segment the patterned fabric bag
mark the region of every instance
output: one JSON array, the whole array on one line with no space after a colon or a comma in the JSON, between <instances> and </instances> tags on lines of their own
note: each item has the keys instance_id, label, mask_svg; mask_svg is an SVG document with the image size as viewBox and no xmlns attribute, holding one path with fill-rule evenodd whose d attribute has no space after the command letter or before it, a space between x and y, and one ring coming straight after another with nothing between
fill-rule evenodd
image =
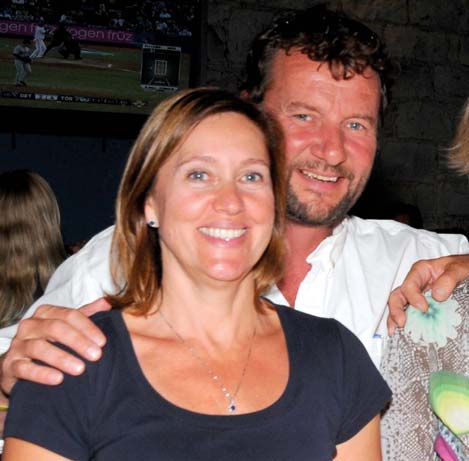
<instances>
[{"instance_id":1,"label":"patterned fabric bag","mask_svg":"<svg viewBox=\"0 0 469 461\"><path fill-rule=\"evenodd\" d=\"M383 417L381 425L384 461L469 461L469 279L457 288L450 299L439 304L428 295L429 311L424 314L412 307L408 308L408 319L405 329L397 331L393 337L388 339L382 361L381 371L393 392L393 401Z\"/></svg>"}]
</instances>

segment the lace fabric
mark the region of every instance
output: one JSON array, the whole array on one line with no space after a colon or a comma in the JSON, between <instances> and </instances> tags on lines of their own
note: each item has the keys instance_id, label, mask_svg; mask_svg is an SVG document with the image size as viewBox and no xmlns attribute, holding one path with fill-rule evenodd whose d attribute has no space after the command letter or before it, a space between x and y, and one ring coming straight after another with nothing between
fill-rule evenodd
<instances>
[{"instance_id":1,"label":"lace fabric","mask_svg":"<svg viewBox=\"0 0 469 461\"><path fill-rule=\"evenodd\" d=\"M441 371L451 372L462 377L469 377L469 279L455 290L452 296L457 305L452 312L451 328L445 327L447 331L451 331L451 337L447 337L443 347L441 341L431 341L431 336L423 334L418 338L415 333L416 329L399 329L393 337L388 339L381 363L381 372L393 392L393 401L383 417L381 425L384 461L469 461L469 433L455 434L446 427L431 408L429 396L429 384L431 375ZM461 412L468 412L467 417L469 422L469 405L461 406ZM469 389L464 389L461 398L469 398ZM426 317L426 328L432 328ZM434 408L437 413L442 416L438 408ZM439 452L441 457L435 452L435 447Z\"/></svg>"}]
</instances>

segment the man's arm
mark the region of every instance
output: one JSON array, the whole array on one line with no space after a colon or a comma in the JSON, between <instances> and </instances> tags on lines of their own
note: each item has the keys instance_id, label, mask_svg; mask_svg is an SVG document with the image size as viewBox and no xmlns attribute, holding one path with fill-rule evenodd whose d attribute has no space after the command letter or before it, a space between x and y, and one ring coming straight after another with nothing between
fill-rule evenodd
<instances>
[{"instance_id":1,"label":"man's arm","mask_svg":"<svg viewBox=\"0 0 469 461\"><path fill-rule=\"evenodd\" d=\"M423 311L428 310L428 304L423 293L430 289L432 293L433 298L438 301L444 301L449 297L458 284L462 282L469 277L469 255L463 255L447 256L439 258L419 261L414 264L402 284L402 285L393 290L389 298L389 316L387 321L388 329L390 336L394 333L396 327L402 328L406 322L406 314L405 309L409 304Z\"/></svg>"},{"instance_id":2,"label":"man's arm","mask_svg":"<svg viewBox=\"0 0 469 461\"><path fill-rule=\"evenodd\" d=\"M15 53L13 53L14 58L20 60L26 63L30 63L31 61L31 59L27 56L23 56L19 54Z\"/></svg>"},{"instance_id":3,"label":"man's arm","mask_svg":"<svg viewBox=\"0 0 469 461\"><path fill-rule=\"evenodd\" d=\"M67 346L85 358L92 360L100 357L100 347L105 341L103 335L87 317L95 312L109 308L108 303L102 300L87 306L82 311L57 307L62 306L79 307L116 290L112 280L109 268L109 255L113 230L112 226L91 239L83 249L63 262L52 276L44 295L36 301L26 313L18 329L16 325L0 330L0 352L8 351L4 357L0 369L0 385L4 392L8 393L18 377L50 384L59 383L63 377L62 372L78 374L84 370L84 362L54 346L53 342L59 342ZM37 359L53 367L57 367L59 371L32 363L32 359Z\"/></svg>"},{"instance_id":4,"label":"man's arm","mask_svg":"<svg viewBox=\"0 0 469 461\"><path fill-rule=\"evenodd\" d=\"M0 385L4 393L8 394L15 383L20 378L45 384L55 385L63 381L63 372L73 375L80 375L85 369L85 362L55 346L52 342L59 342L75 351L82 357L91 361L98 360L101 356L101 349L107 340L103 334L88 317L96 312L110 309L110 305L103 297L94 302L79 309L72 309L47 305L40 306L32 317L22 320L19 325L17 333L7 352L2 358L0 371L1 375ZM43 366L33 362L34 358L45 363L49 366Z\"/></svg>"}]
</instances>

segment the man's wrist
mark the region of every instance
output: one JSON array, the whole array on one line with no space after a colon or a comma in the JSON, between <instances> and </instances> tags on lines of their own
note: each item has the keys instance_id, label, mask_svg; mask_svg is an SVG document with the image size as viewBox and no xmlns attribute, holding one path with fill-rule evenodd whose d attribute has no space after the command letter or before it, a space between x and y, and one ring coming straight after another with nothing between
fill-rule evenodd
<instances>
[{"instance_id":1,"label":"man's wrist","mask_svg":"<svg viewBox=\"0 0 469 461\"><path fill-rule=\"evenodd\" d=\"M8 411L9 399L10 394L6 392L5 391L1 385L0 386L0 411ZM4 353L0 354L0 383L3 376L3 363L6 353L5 351Z\"/></svg>"}]
</instances>

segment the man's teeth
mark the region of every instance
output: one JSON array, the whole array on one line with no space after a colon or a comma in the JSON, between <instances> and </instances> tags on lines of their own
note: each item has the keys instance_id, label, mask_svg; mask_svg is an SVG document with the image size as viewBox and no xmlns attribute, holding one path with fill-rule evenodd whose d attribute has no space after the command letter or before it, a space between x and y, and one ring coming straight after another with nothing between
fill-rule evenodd
<instances>
[{"instance_id":1,"label":"man's teeth","mask_svg":"<svg viewBox=\"0 0 469 461\"><path fill-rule=\"evenodd\" d=\"M339 177L336 177L324 176L313 173L309 171L303 170L301 170L304 175L310 178L311 178L322 181L329 182L337 182L338 178Z\"/></svg>"},{"instance_id":2,"label":"man's teeth","mask_svg":"<svg viewBox=\"0 0 469 461\"><path fill-rule=\"evenodd\" d=\"M246 231L246 229L232 229L216 228L202 227L199 228L200 232L211 237L222 239L226 241L230 241L231 240L239 237L243 235Z\"/></svg>"}]
</instances>

